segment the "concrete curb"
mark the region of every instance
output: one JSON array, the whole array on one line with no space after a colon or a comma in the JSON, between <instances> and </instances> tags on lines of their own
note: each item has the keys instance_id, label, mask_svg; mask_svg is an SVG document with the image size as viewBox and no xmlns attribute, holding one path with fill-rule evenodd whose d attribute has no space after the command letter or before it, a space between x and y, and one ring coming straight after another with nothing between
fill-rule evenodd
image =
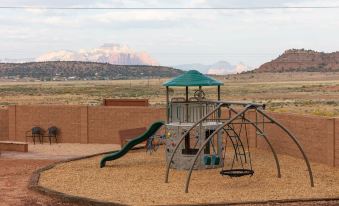
<instances>
[{"instance_id":1,"label":"concrete curb","mask_svg":"<svg viewBox=\"0 0 339 206\"><path fill-rule=\"evenodd\" d=\"M114 152L119 151L118 149L114 151L108 152L95 154L81 157L73 158L66 160L59 161L46 166L34 171L29 181L28 188L35 191L48 196L57 198L64 202L68 202L86 206L121 206L126 205L120 203L100 201L94 199L77 196L71 195L53 190L39 185L40 174L43 172L53 168L57 165L64 163L85 159ZM243 205L249 204L254 205L265 204L269 205L272 204L295 203L320 202L339 201L339 197L335 197L331 198L315 198L293 199L267 200L268 201L254 201L234 202L209 203L208 205L218 206L231 205ZM205 205L207 204L179 204L182 206L198 206ZM175 206L179 206L179 205L172 205Z\"/></svg>"}]
</instances>

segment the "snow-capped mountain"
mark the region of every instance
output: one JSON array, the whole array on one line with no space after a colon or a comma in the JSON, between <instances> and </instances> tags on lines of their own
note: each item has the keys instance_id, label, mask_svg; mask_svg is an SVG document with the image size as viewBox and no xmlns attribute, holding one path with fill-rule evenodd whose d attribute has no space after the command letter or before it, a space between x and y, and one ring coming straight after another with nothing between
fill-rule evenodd
<instances>
[{"instance_id":1,"label":"snow-capped mountain","mask_svg":"<svg viewBox=\"0 0 339 206\"><path fill-rule=\"evenodd\" d=\"M173 67L178 69L185 70L190 70L194 69L206 74L222 75L229 74L241 73L241 72L250 70L251 68L248 66L242 63L241 63L234 65L231 64L225 61L219 61L215 63L210 65L201 64L197 63L193 64L186 64L174 66Z\"/></svg>"},{"instance_id":2,"label":"snow-capped mountain","mask_svg":"<svg viewBox=\"0 0 339 206\"><path fill-rule=\"evenodd\" d=\"M145 52L137 52L131 48L126 45L114 44L105 44L101 46L102 47L86 50L73 51L63 50L59 51L49 52L40 56L34 60L39 62L50 61L78 61L95 62L115 64L124 65L158 65L158 62L151 57L150 55Z\"/></svg>"}]
</instances>

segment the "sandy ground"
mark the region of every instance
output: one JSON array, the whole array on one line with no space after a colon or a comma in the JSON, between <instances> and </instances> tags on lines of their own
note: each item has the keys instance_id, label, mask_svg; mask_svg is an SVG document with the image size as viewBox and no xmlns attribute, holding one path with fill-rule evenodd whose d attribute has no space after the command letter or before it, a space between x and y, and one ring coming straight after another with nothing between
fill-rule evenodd
<instances>
[{"instance_id":1,"label":"sandy ground","mask_svg":"<svg viewBox=\"0 0 339 206\"><path fill-rule=\"evenodd\" d=\"M0 158L0 206L40 206L44 205L51 206L58 205L67 206L76 205L74 204L63 203L56 199L45 196L35 192L31 191L27 188L28 181L33 171L39 168L49 164L54 161L48 160L8 159Z\"/></svg>"},{"instance_id":2,"label":"sandy ground","mask_svg":"<svg viewBox=\"0 0 339 206\"><path fill-rule=\"evenodd\" d=\"M69 144L54 144L52 145L45 144L41 145L29 145L29 153L10 152L2 151L0 158L0 206L72 206L77 204L64 203L57 199L48 197L27 189L28 182L32 173L37 169L57 161L68 158L77 157L80 155L87 155L110 151L120 147L117 145L91 145Z\"/></svg>"},{"instance_id":3,"label":"sandy ground","mask_svg":"<svg viewBox=\"0 0 339 206\"><path fill-rule=\"evenodd\" d=\"M49 144L34 144L29 143L28 153L18 152L14 152L2 151L1 157L5 158L26 159L36 159L61 160L78 157L107 152L114 150L120 149L120 145L114 144L83 144L75 143Z\"/></svg>"},{"instance_id":4,"label":"sandy ground","mask_svg":"<svg viewBox=\"0 0 339 206\"><path fill-rule=\"evenodd\" d=\"M101 170L98 166L101 156L63 164L43 173L40 181L40 185L65 193L103 200L134 205L172 204L195 203L210 203L252 201L283 199L312 198L339 197L339 171L327 166L318 164L312 164L315 178L315 187L311 189L304 161L285 155L279 155L282 168L282 179L277 178L274 161L271 153L257 150L252 151L255 173L253 177L230 178L219 175L219 169L199 171L193 171L189 194L184 194L184 183L187 172L171 170L169 185L164 183L165 164L163 151L159 151L151 156L140 150L128 154L124 157L108 164L109 165ZM304 205L321 205L317 203L304 203ZM291 205L301 205L299 202ZM327 201L325 205L331 204ZM338 201L332 204L337 205Z\"/></svg>"}]
</instances>

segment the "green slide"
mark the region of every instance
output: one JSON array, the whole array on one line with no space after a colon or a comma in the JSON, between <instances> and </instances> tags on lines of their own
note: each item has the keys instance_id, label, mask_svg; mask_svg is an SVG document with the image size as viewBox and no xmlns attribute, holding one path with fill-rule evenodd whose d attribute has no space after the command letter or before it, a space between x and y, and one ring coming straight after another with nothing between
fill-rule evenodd
<instances>
[{"instance_id":1,"label":"green slide","mask_svg":"<svg viewBox=\"0 0 339 206\"><path fill-rule=\"evenodd\" d=\"M100 166L101 168L105 166L106 162L107 161L111 161L119 158L123 156L136 145L141 143L146 140L157 132L164 124L164 122L162 121L156 121L158 122L154 122L148 129L148 130L139 136L135 138L130 141L120 150L111 154L107 155L101 159L100 164Z\"/></svg>"}]
</instances>

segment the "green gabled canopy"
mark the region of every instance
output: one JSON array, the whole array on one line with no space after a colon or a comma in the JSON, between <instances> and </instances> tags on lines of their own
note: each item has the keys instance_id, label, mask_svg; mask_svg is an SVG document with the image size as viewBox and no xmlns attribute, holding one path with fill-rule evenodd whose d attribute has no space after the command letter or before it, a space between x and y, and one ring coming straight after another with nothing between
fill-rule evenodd
<instances>
[{"instance_id":1,"label":"green gabled canopy","mask_svg":"<svg viewBox=\"0 0 339 206\"><path fill-rule=\"evenodd\" d=\"M191 70L179 76L174 78L167 81L162 85L166 86L214 86L223 85L223 83L215 79L205 75L195 70Z\"/></svg>"}]
</instances>

